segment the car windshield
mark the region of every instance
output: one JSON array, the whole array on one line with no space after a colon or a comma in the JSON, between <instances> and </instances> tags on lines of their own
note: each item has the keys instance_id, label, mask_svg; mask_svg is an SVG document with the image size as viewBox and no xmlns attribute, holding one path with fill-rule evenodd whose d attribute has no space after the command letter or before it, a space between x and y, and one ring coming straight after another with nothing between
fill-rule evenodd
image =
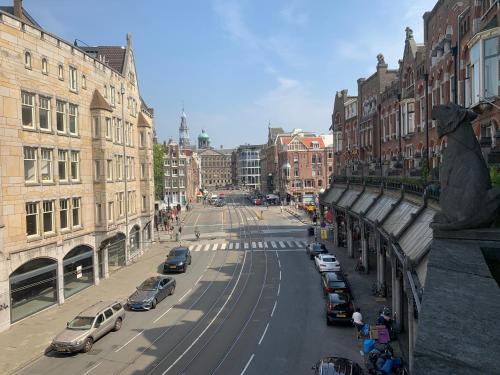
<instances>
[{"instance_id":1,"label":"car windshield","mask_svg":"<svg viewBox=\"0 0 500 375\"><path fill-rule=\"evenodd\" d=\"M321 244L316 244L318 243L312 245L313 249L314 250L321 250Z\"/></svg>"},{"instance_id":2,"label":"car windshield","mask_svg":"<svg viewBox=\"0 0 500 375\"><path fill-rule=\"evenodd\" d=\"M146 280L138 287L138 289L143 290L154 290L158 289L159 280L158 280L155 278L151 278Z\"/></svg>"},{"instance_id":3,"label":"car windshield","mask_svg":"<svg viewBox=\"0 0 500 375\"><path fill-rule=\"evenodd\" d=\"M183 256L185 256L186 252L186 250L184 249L175 249L177 250L173 250L170 254L172 256L178 257Z\"/></svg>"},{"instance_id":4,"label":"car windshield","mask_svg":"<svg viewBox=\"0 0 500 375\"><path fill-rule=\"evenodd\" d=\"M87 330L91 328L94 320L94 317L84 317L78 316L75 318L70 322L68 324L67 328L73 330Z\"/></svg>"},{"instance_id":5,"label":"car windshield","mask_svg":"<svg viewBox=\"0 0 500 375\"><path fill-rule=\"evenodd\" d=\"M328 285L332 288L345 288L346 286L344 282L338 281L329 281Z\"/></svg>"},{"instance_id":6,"label":"car windshield","mask_svg":"<svg viewBox=\"0 0 500 375\"><path fill-rule=\"evenodd\" d=\"M330 262L332 263L336 261L334 257L323 257L322 260L327 263L331 263Z\"/></svg>"},{"instance_id":7,"label":"car windshield","mask_svg":"<svg viewBox=\"0 0 500 375\"><path fill-rule=\"evenodd\" d=\"M347 294L341 294L333 293L335 294L330 294L329 297L331 303L340 304L344 304L348 302L349 300L349 298Z\"/></svg>"}]
</instances>

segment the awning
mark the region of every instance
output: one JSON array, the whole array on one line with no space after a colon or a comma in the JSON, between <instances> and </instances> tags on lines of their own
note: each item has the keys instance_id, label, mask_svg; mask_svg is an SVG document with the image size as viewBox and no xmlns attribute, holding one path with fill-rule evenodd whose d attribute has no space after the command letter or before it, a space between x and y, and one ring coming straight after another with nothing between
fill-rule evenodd
<instances>
[{"instance_id":1,"label":"awning","mask_svg":"<svg viewBox=\"0 0 500 375\"><path fill-rule=\"evenodd\" d=\"M361 192L362 191L354 190L349 190L344 193L344 194L338 204L340 206L346 208L350 207L352 204L354 202Z\"/></svg>"},{"instance_id":2,"label":"awning","mask_svg":"<svg viewBox=\"0 0 500 375\"><path fill-rule=\"evenodd\" d=\"M411 215L418 211L418 206L413 205L406 201L403 201L398 204L385 221L382 227L389 234L396 236L400 233L401 229L411 220Z\"/></svg>"},{"instance_id":3,"label":"awning","mask_svg":"<svg viewBox=\"0 0 500 375\"><path fill-rule=\"evenodd\" d=\"M342 193L345 189L343 188L338 188L334 187L336 188L331 188L329 189L321 196L320 201L323 204L329 205L337 201Z\"/></svg>"},{"instance_id":4,"label":"awning","mask_svg":"<svg viewBox=\"0 0 500 375\"><path fill-rule=\"evenodd\" d=\"M366 216L369 220L373 222L378 221L382 221L388 213L391 208L392 204L396 203L395 199L387 196L383 196L378 199L376 203L369 211Z\"/></svg>"},{"instance_id":5,"label":"awning","mask_svg":"<svg viewBox=\"0 0 500 375\"><path fill-rule=\"evenodd\" d=\"M366 211L376 197L377 195L373 193L367 192L365 191L363 194L356 202L351 208L352 211L358 214L362 212L366 212Z\"/></svg>"},{"instance_id":6,"label":"awning","mask_svg":"<svg viewBox=\"0 0 500 375\"><path fill-rule=\"evenodd\" d=\"M433 231L429 224L431 223L435 214L434 210L430 208L426 208L417 218L413 224L404 232L399 241L399 245L407 257L415 264L419 264L422 260L431 244L433 236Z\"/></svg>"}]
</instances>

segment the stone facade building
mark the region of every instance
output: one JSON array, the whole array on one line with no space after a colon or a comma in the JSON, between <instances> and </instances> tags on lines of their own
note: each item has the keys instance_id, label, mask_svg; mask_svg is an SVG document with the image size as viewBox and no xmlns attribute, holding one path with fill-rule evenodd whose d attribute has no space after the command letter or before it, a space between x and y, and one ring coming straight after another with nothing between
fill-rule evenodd
<instances>
[{"instance_id":1,"label":"stone facade building","mask_svg":"<svg viewBox=\"0 0 500 375\"><path fill-rule=\"evenodd\" d=\"M267 141L261 153L262 157L261 168L261 187L263 193L270 194L278 192L279 187L279 183L278 179L279 177L278 154L277 135L285 133L283 129L278 127L272 128L268 126L268 134Z\"/></svg>"},{"instance_id":2,"label":"stone facade building","mask_svg":"<svg viewBox=\"0 0 500 375\"><path fill-rule=\"evenodd\" d=\"M218 150L209 148L207 149L200 149L198 152L201 164L201 184L203 189L217 189L233 183L232 168L232 149L220 149Z\"/></svg>"},{"instance_id":3,"label":"stone facade building","mask_svg":"<svg viewBox=\"0 0 500 375\"><path fill-rule=\"evenodd\" d=\"M16 0L13 8L0 7L0 153L0 292L0 329L7 329L11 324L51 305L64 303L64 299L108 276L111 271L140 255L151 239L151 225L153 214L152 146L153 128L153 111L144 102L139 91L131 39L128 34L126 46L96 47L81 48L70 44L40 28Z\"/></svg>"}]
</instances>

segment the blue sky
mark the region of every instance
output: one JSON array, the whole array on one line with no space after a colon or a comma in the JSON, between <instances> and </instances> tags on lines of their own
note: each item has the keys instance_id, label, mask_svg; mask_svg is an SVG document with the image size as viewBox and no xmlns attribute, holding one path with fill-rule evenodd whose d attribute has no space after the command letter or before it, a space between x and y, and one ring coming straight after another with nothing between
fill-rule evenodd
<instances>
[{"instance_id":1,"label":"blue sky","mask_svg":"<svg viewBox=\"0 0 500 375\"><path fill-rule=\"evenodd\" d=\"M147 103L155 108L158 139L178 138L181 108L184 101L192 143L203 128L211 135L213 146L233 147L245 143L266 143L268 121L287 130L295 128L319 132L328 132L335 91L345 88L355 95L357 79L374 73L377 53L383 53L390 68L395 68L403 53L406 25L413 29L417 43L423 41L423 12L431 10L437 0L291 0L287 1L247 0L89 0L81 1L59 0L24 0L24 6L45 29L69 41L79 38L90 45L124 45L126 32L131 32L141 92ZM0 0L1 4L10 5L11 0Z\"/></svg>"}]
</instances>

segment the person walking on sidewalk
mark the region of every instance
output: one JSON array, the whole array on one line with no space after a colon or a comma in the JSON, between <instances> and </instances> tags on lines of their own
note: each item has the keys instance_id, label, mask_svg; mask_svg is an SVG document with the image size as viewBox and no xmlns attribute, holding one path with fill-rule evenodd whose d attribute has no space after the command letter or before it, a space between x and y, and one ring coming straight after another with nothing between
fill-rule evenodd
<instances>
[{"instance_id":1,"label":"person walking on sidewalk","mask_svg":"<svg viewBox=\"0 0 500 375\"><path fill-rule=\"evenodd\" d=\"M358 306L352 316L352 320L354 325L357 329L359 331L360 331L364 324L361 312L360 313L360 309Z\"/></svg>"},{"instance_id":2,"label":"person walking on sidewalk","mask_svg":"<svg viewBox=\"0 0 500 375\"><path fill-rule=\"evenodd\" d=\"M181 239L182 231L182 226L179 226L178 231L178 241L182 240Z\"/></svg>"}]
</instances>

